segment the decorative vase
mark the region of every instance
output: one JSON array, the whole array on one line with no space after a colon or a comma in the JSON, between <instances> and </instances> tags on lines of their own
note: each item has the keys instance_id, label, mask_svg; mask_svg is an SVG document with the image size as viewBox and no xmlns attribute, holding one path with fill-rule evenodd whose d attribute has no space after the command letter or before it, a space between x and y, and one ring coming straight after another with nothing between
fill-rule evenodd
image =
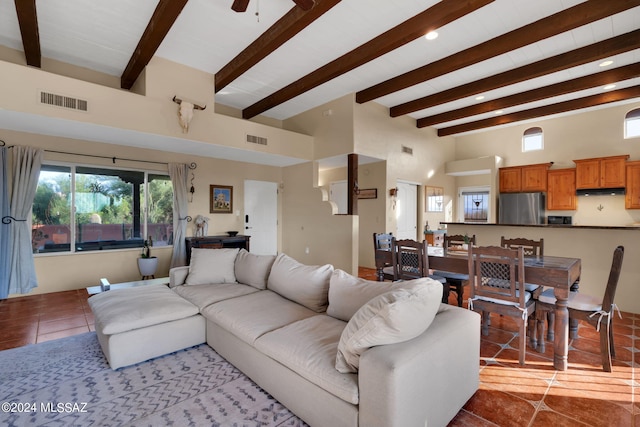
<instances>
[{"instance_id":1,"label":"decorative vase","mask_svg":"<svg viewBox=\"0 0 640 427\"><path fill-rule=\"evenodd\" d=\"M158 263L158 258L154 256L147 258L141 258L143 257L138 258L138 267L143 280L150 278L154 278Z\"/></svg>"}]
</instances>

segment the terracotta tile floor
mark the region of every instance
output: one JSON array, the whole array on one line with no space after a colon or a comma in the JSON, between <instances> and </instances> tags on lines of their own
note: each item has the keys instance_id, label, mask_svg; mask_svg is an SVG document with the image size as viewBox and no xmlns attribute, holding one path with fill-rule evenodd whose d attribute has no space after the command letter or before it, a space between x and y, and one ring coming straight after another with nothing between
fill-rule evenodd
<instances>
[{"instance_id":1,"label":"terracotta tile floor","mask_svg":"<svg viewBox=\"0 0 640 427\"><path fill-rule=\"evenodd\" d=\"M519 367L518 362L516 325L509 318L493 317L489 337L482 337L480 360L480 388L453 420L449 426L617 426L640 426L640 382L635 376L640 363L640 315L623 312L623 319L616 318L615 329L616 356L613 373L603 373L600 363L598 333L590 326L582 323L579 328L579 339L570 341L569 370L565 372L555 371L552 365L553 347L550 342L544 355L528 348L525 367ZM78 290L0 300L0 350L36 343L94 330L94 320L86 301L88 296L85 290ZM374 270L361 268L358 275L368 279L376 279Z\"/></svg>"}]
</instances>

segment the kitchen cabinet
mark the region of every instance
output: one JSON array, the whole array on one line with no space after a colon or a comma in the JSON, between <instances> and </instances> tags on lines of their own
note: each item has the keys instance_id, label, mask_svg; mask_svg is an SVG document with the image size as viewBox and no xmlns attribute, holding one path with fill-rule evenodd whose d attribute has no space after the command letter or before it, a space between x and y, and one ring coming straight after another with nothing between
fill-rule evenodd
<instances>
[{"instance_id":1,"label":"kitchen cabinet","mask_svg":"<svg viewBox=\"0 0 640 427\"><path fill-rule=\"evenodd\" d=\"M576 168L569 168L567 169L556 169L547 171L547 182L548 186L547 197L547 210L575 210L577 207L576 184Z\"/></svg>"},{"instance_id":2,"label":"kitchen cabinet","mask_svg":"<svg viewBox=\"0 0 640 427\"><path fill-rule=\"evenodd\" d=\"M445 230L428 230L424 235L428 245L441 247L443 246Z\"/></svg>"},{"instance_id":3,"label":"kitchen cabinet","mask_svg":"<svg viewBox=\"0 0 640 427\"><path fill-rule=\"evenodd\" d=\"M499 187L501 193L526 192L547 192L547 172L552 163L537 164L499 168Z\"/></svg>"},{"instance_id":4,"label":"kitchen cabinet","mask_svg":"<svg viewBox=\"0 0 640 427\"><path fill-rule=\"evenodd\" d=\"M588 159L574 160L576 167L576 189L582 189L611 188L620 188L625 187L626 181L626 173L625 164L630 155L623 155L619 156L614 156Z\"/></svg>"},{"instance_id":5,"label":"kitchen cabinet","mask_svg":"<svg viewBox=\"0 0 640 427\"><path fill-rule=\"evenodd\" d=\"M640 209L640 161L634 161L626 163L626 181L625 204L625 209Z\"/></svg>"}]
</instances>

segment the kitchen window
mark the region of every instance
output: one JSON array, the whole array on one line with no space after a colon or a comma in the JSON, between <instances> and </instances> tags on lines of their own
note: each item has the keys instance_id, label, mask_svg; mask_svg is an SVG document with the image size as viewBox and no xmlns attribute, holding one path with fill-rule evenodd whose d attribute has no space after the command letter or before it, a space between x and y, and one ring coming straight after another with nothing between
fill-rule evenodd
<instances>
[{"instance_id":1,"label":"kitchen window","mask_svg":"<svg viewBox=\"0 0 640 427\"><path fill-rule=\"evenodd\" d=\"M625 134L625 138L631 138L640 136L640 108L638 108L628 112L625 117L624 130Z\"/></svg>"},{"instance_id":2,"label":"kitchen window","mask_svg":"<svg viewBox=\"0 0 640 427\"><path fill-rule=\"evenodd\" d=\"M32 248L34 253L63 252L77 252L142 247L145 239L151 239L156 246L171 245L173 236L173 190L169 175L145 171L116 169L80 165L46 164L42 166L32 212Z\"/></svg>"}]
</instances>

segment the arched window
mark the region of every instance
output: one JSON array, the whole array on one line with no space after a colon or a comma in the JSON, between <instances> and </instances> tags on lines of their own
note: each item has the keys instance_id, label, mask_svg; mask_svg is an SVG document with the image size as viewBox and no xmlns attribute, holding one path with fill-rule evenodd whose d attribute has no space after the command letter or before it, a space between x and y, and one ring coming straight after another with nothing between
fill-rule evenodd
<instances>
[{"instance_id":1,"label":"arched window","mask_svg":"<svg viewBox=\"0 0 640 427\"><path fill-rule=\"evenodd\" d=\"M522 144L522 151L525 152L538 150L542 150L544 148L543 143L543 130L539 127L533 127L526 130L523 135Z\"/></svg>"},{"instance_id":2,"label":"arched window","mask_svg":"<svg viewBox=\"0 0 640 427\"><path fill-rule=\"evenodd\" d=\"M640 108L638 108L628 112L625 116L625 122L624 126L625 138L631 138L640 136Z\"/></svg>"}]
</instances>

